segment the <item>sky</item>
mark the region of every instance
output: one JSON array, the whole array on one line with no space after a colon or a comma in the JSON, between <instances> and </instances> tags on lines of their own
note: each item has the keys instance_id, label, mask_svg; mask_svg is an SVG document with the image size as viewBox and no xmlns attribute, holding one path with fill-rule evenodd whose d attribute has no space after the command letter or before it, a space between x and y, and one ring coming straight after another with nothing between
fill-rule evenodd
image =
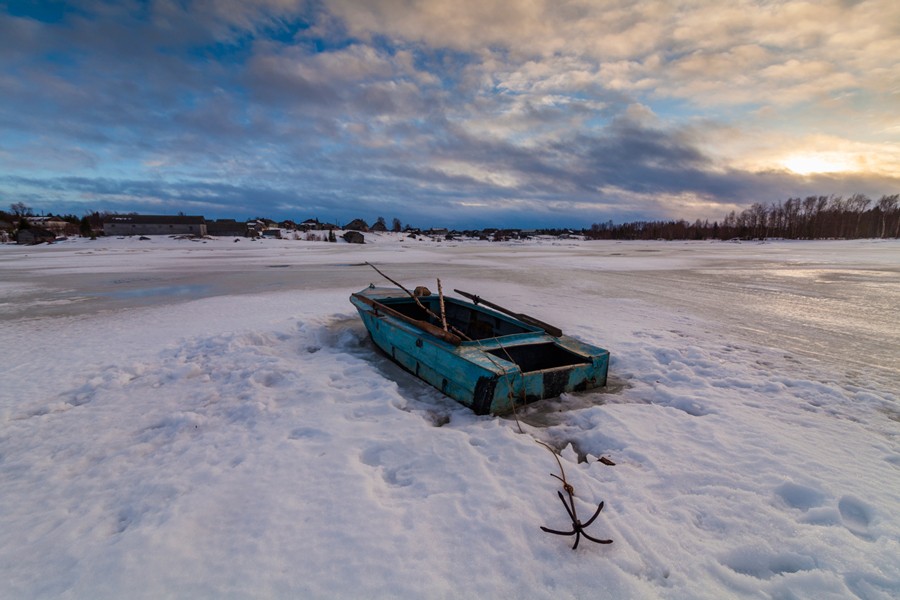
<instances>
[{"instance_id":1,"label":"sky","mask_svg":"<svg viewBox=\"0 0 900 600\"><path fill-rule=\"evenodd\" d=\"M862 193L874 198L900 192L900 8L896 0L686 2L523 0L181 0L45 2L0 2L0 207L21 201L35 211L82 215L94 211L203 215L208 218L318 219L342 224L358 216L372 222L379 216L420 227L581 227L610 220L721 219L729 212L799 196Z\"/></svg>"}]
</instances>

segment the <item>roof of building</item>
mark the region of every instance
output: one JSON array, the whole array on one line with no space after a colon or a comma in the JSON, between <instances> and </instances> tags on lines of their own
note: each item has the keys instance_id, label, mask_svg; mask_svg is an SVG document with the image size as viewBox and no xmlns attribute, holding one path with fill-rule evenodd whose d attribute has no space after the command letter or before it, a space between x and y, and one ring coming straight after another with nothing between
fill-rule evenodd
<instances>
[{"instance_id":1,"label":"roof of building","mask_svg":"<svg viewBox=\"0 0 900 600\"><path fill-rule=\"evenodd\" d=\"M357 218L353 220L344 227L344 229L351 230L364 231L368 231L368 224L362 219Z\"/></svg>"},{"instance_id":2,"label":"roof of building","mask_svg":"<svg viewBox=\"0 0 900 600\"><path fill-rule=\"evenodd\" d=\"M205 224L205 219L201 216L185 216L181 215L177 216L167 215L112 215L105 217L104 222L107 223L144 225L155 224L177 224L198 225Z\"/></svg>"},{"instance_id":3,"label":"roof of building","mask_svg":"<svg viewBox=\"0 0 900 600\"><path fill-rule=\"evenodd\" d=\"M17 236L20 241L24 239L43 240L53 240L57 237L55 233L41 227L34 226L27 229L20 229L17 234Z\"/></svg>"},{"instance_id":4,"label":"roof of building","mask_svg":"<svg viewBox=\"0 0 900 600\"><path fill-rule=\"evenodd\" d=\"M64 223L68 221L66 221L60 217L52 216L28 216L24 218L31 224L40 225L50 223L55 223L60 222Z\"/></svg>"}]
</instances>

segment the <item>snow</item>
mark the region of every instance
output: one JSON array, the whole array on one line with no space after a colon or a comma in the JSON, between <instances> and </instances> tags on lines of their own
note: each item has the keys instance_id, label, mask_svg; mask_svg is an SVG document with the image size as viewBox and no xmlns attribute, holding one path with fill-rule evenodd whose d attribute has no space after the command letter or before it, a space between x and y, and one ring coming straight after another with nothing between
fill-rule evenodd
<instances>
[{"instance_id":1,"label":"snow","mask_svg":"<svg viewBox=\"0 0 900 600\"><path fill-rule=\"evenodd\" d=\"M362 246L283 240L79 239L38 247L0 247L0 598L302 597L307 598L900 598L900 244L896 241L729 243L625 243L543 239L512 243L418 241L385 234ZM530 405L515 418L478 417L403 371L375 351L347 297L372 282L384 283L366 260L408 285L464 289L559 326L567 333L612 351L609 388ZM615 542L607 547L541 532L572 527L557 497L556 460L536 439L557 448L583 521L604 501L605 509L587 531Z\"/></svg>"}]
</instances>

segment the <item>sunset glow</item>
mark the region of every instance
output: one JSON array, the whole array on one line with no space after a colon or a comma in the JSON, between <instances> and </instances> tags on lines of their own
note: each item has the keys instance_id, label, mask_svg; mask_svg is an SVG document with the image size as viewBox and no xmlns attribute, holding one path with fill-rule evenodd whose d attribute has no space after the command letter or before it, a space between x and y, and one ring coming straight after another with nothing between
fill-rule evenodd
<instances>
[{"instance_id":1,"label":"sunset glow","mask_svg":"<svg viewBox=\"0 0 900 600\"><path fill-rule=\"evenodd\" d=\"M783 166L795 173L801 175L808 175L820 173L831 173L852 172L858 169L851 157L838 153L810 153L808 154L798 154L790 156L783 161Z\"/></svg>"}]
</instances>

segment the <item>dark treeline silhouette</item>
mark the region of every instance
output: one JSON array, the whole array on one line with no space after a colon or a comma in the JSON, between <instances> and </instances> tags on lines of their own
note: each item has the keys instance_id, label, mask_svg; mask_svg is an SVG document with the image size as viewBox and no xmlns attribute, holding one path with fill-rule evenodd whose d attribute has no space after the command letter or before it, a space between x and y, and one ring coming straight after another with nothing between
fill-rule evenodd
<instances>
[{"instance_id":1,"label":"dark treeline silhouette","mask_svg":"<svg viewBox=\"0 0 900 600\"><path fill-rule=\"evenodd\" d=\"M790 198L784 202L772 203L767 206L757 203L738 214L733 211L721 221L697 220L693 223L683 220L655 221L636 221L615 225L612 220L602 223L596 223L580 232L590 239L645 240L764 239L768 238L813 239L900 238L900 194L884 195L876 201L863 194L855 194L846 198L839 196L813 196ZM94 211L80 218L74 215L60 215L55 218L77 225L80 235L102 235L102 223L105 217L115 213ZM31 208L22 203L13 203L9 212L0 209L0 224L7 223L18 229L29 227L28 218L35 216ZM504 239L516 230L485 229L479 232L469 232L472 236L493 233L493 239ZM552 235L570 235L578 230L540 229L536 233ZM391 231L400 231L401 221L394 218ZM385 220L379 217L379 222L386 228Z\"/></svg>"},{"instance_id":2,"label":"dark treeline silhouette","mask_svg":"<svg viewBox=\"0 0 900 600\"><path fill-rule=\"evenodd\" d=\"M697 220L692 224L684 220L672 221L639 221L616 225L611 221L595 224L584 234L593 239L645 240L650 239L685 240L722 239L763 239L771 237L793 239L848 239L871 238L900 238L900 194L886 195L875 201L863 194L856 194L847 198L840 196L809 196L805 198L790 198L786 201L765 205L757 203L737 215L733 210L721 223Z\"/></svg>"}]
</instances>

